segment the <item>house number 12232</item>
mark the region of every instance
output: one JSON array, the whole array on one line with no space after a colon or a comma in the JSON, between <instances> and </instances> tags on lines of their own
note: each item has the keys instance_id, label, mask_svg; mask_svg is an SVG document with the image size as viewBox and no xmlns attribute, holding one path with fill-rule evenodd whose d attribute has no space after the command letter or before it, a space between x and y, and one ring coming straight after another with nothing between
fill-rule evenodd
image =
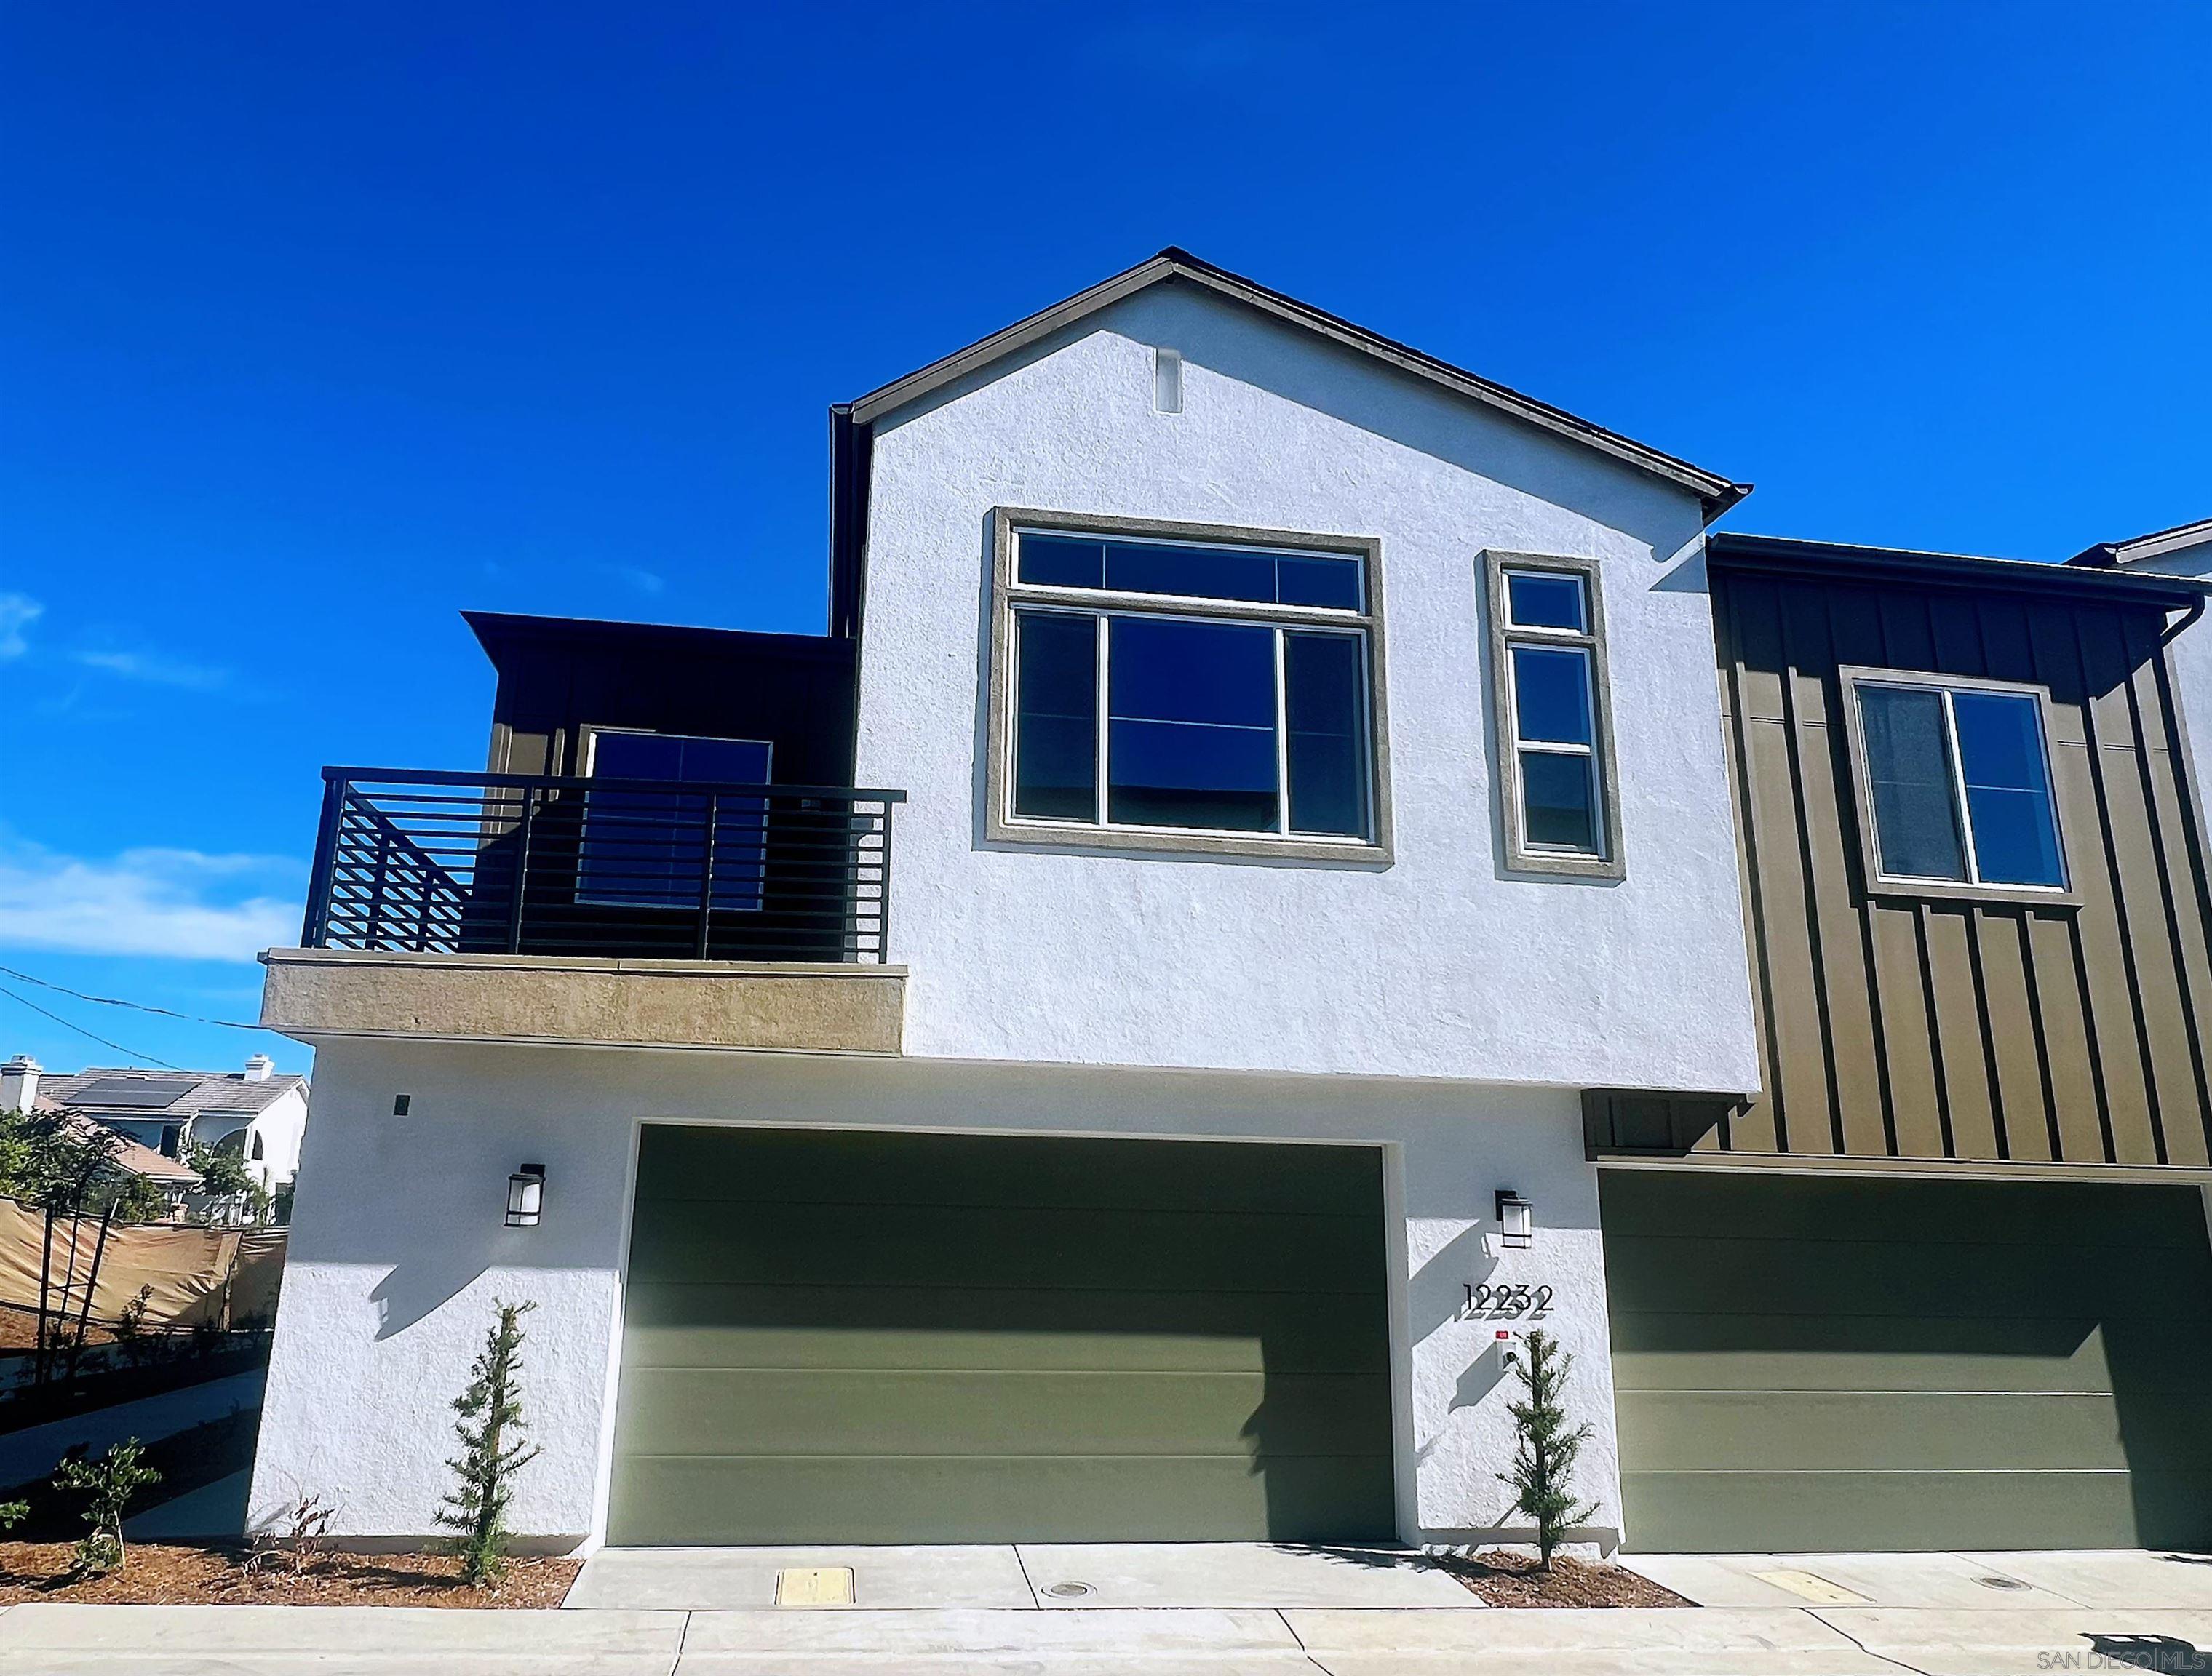
<instances>
[{"instance_id":1,"label":"house number 12232","mask_svg":"<svg viewBox=\"0 0 2212 1676\"><path fill-rule=\"evenodd\" d=\"M1469 1284L1466 1286L1468 1314L1518 1315L1547 1313L1550 1309L1554 1290L1548 1285Z\"/></svg>"}]
</instances>

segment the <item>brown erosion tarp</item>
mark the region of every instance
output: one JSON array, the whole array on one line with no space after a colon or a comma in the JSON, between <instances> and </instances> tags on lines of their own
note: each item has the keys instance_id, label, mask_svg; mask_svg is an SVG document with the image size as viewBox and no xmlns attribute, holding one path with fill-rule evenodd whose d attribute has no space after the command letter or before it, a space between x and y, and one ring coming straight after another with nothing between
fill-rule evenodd
<instances>
[{"instance_id":1,"label":"brown erosion tarp","mask_svg":"<svg viewBox=\"0 0 2212 1676\"><path fill-rule=\"evenodd\" d=\"M200 1228L170 1224L116 1225L108 1228L91 1307L91 1319L112 1323L143 1288L150 1288L143 1323L149 1329L185 1328L205 1322L222 1327L272 1321L287 1235L283 1230ZM0 1198L0 1304L33 1312L40 1307L45 1212ZM100 1218L59 1217L54 1221L47 1308L59 1310L64 1284L75 1278L66 1304L72 1318L82 1309L84 1286L100 1238Z\"/></svg>"}]
</instances>

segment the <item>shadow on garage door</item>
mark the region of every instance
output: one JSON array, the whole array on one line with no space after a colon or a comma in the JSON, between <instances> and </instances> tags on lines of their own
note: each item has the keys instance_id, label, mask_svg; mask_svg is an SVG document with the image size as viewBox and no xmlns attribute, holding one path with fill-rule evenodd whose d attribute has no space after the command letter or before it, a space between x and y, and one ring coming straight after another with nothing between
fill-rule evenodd
<instances>
[{"instance_id":1,"label":"shadow on garage door","mask_svg":"<svg viewBox=\"0 0 2212 1676\"><path fill-rule=\"evenodd\" d=\"M1628 1545L1639 1551L1801 1551L2200 1546L2212 1541L2212 1267L2203 1198L2195 1187L2038 1182L1878 1181L1614 1169L1600 1182Z\"/></svg>"},{"instance_id":2,"label":"shadow on garage door","mask_svg":"<svg viewBox=\"0 0 2212 1676\"><path fill-rule=\"evenodd\" d=\"M1395 1535L1381 1154L1365 1148L648 1126L643 1134L626 1303L610 1540L619 1545L1152 1539L1376 1540Z\"/></svg>"}]
</instances>

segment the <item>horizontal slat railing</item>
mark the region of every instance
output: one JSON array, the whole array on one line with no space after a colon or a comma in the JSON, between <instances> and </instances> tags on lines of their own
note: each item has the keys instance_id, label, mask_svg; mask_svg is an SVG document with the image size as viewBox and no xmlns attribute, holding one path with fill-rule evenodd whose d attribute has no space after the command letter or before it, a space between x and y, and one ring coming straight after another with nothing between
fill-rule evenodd
<instances>
[{"instance_id":1,"label":"horizontal slat railing","mask_svg":"<svg viewBox=\"0 0 2212 1676\"><path fill-rule=\"evenodd\" d=\"M796 785L750 785L336 768L325 769L325 795L303 941L309 947L426 952L501 952L571 956L882 962L889 915L891 817L902 792Z\"/></svg>"}]
</instances>

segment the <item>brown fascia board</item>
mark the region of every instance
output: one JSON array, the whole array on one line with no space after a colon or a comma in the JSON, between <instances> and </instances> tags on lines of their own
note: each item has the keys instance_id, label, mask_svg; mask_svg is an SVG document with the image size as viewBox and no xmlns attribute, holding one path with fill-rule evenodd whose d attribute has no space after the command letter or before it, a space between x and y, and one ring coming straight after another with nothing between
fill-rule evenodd
<instances>
[{"instance_id":1,"label":"brown fascia board","mask_svg":"<svg viewBox=\"0 0 2212 1676\"><path fill-rule=\"evenodd\" d=\"M2117 542L2096 543L2065 561L2069 565L2105 568L2120 567L2202 545L2212 544L2212 518Z\"/></svg>"},{"instance_id":2,"label":"brown fascia board","mask_svg":"<svg viewBox=\"0 0 2212 1676\"><path fill-rule=\"evenodd\" d=\"M2083 568L2063 564L1894 549L1717 531L1706 537L1707 562L1718 568L1784 575L1817 575L1866 580L1892 580L1944 588L2004 590L2082 597L2130 598L2175 609L2201 610L2212 583L2185 578Z\"/></svg>"},{"instance_id":3,"label":"brown fascia board","mask_svg":"<svg viewBox=\"0 0 2212 1676\"><path fill-rule=\"evenodd\" d=\"M1700 498L1708 524L1748 494L1752 486L1734 482L1257 283L1170 246L1156 256L834 410L864 428L883 416L1136 292L1170 279L1184 280L1371 356L1499 411L1614 458Z\"/></svg>"}]
</instances>

